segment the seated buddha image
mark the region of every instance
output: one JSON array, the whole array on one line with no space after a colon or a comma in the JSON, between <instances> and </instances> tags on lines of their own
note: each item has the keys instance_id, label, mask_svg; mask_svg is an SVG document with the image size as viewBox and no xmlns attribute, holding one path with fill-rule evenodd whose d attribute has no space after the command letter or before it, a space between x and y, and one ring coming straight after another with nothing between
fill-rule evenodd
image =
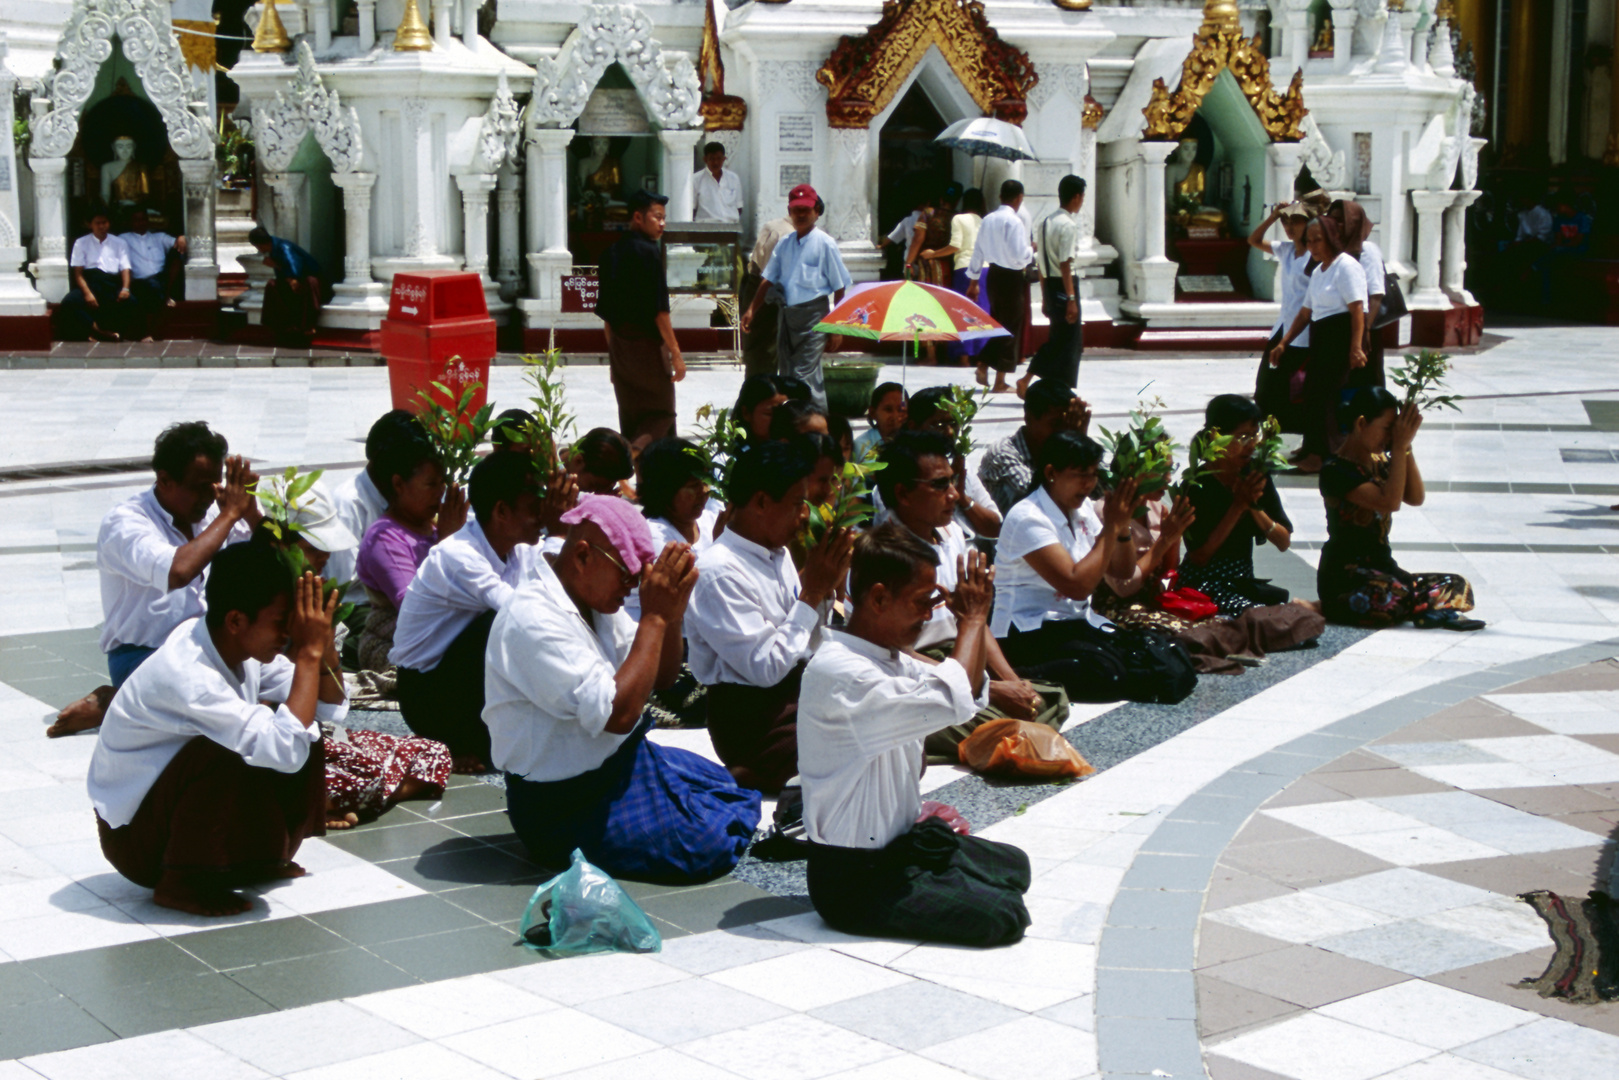
<instances>
[{"instance_id":1,"label":"seated buddha image","mask_svg":"<svg viewBox=\"0 0 1619 1080\"><path fill-rule=\"evenodd\" d=\"M1177 152L1171 159L1171 163L1187 165L1186 175L1174 184L1175 222L1184 227L1197 226L1224 227L1228 218L1223 210L1206 204L1207 190L1207 162L1200 159L1198 139L1189 138L1182 141Z\"/></svg>"},{"instance_id":2,"label":"seated buddha image","mask_svg":"<svg viewBox=\"0 0 1619 1080\"><path fill-rule=\"evenodd\" d=\"M128 207L149 202L154 193L152 180L146 168L135 156L137 147L134 139L128 136L118 136L112 143L113 158L100 167L100 192L103 205Z\"/></svg>"}]
</instances>

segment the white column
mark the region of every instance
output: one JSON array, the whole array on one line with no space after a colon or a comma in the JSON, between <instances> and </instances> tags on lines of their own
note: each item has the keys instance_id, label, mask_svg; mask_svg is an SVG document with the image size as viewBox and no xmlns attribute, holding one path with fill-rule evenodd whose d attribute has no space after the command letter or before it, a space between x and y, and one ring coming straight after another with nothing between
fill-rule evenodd
<instances>
[{"instance_id":1,"label":"white column","mask_svg":"<svg viewBox=\"0 0 1619 1080\"><path fill-rule=\"evenodd\" d=\"M328 0L312 0L304 5L306 26L311 26L315 37L314 48L317 54L325 53L330 47L332 34L331 21L331 9Z\"/></svg>"},{"instance_id":2,"label":"white column","mask_svg":"<svg viewBox=\"0 0 1619 1080\"><path fill-rule=\"evenodd\" d=\"M344 285L354 286L372 284L370 225L372 193L377 174L371 172L351 171L344 173L334 173L331 180L343 191L343 207L345 231Z\"/></svg>"},{"instance_id":3,"label":"white column","mask_svg":"<svg viewBox=\"0 0 1619 1080\"><path fill-rule=\"evenodd\" d=\"M1294 183L1299 171L1299 160L1302 155L1302 145L1298 143L1286 143L1279 142L1268 144L1267 155L1270 166L1267 178L1268 190L1262 194L1261 205L1283 205L1293 200ZM1273 226L1268 238L1274 244L1289 242L1281 225L1278 221ZM1274 286L1273 297L1280 299L1280 263L1276 267L1277 280Z\"/></svg>"},{"instance_id":4,"label":"white column","mask_svg":"<svg viewBox=\"0 0 1619 1080\"><path fill-rule=\"evenodd\" d=\"M462 39L465 46L470 50L476 50L478 46L478 13L482 5L482 0L463 0L462 9Z\"/></svg>"},{"instance_id":5,"label":"white column","mask_svg":"<svg viewBox=\"0 0 1619 1080\"><path fill-rule=\"evenodd\" d=\"M1166 188L1165 163L1178 149L1178 141L1143 141L1140 145L1143 162L1139 220L1141 224L1139 265L1141 294L1138 299L1146 303L1171 303L1174 299L1174 282L1179 265L1166 258Z\"/></svg>"},{"instance_id":6,"label":"white column","mask_svg":"<svg viewBox=\"0 0 1619 1080\"><path fill-rule=\"evenodd\" d=\"M448 48L453 38L453 29L451 24L452 0L433 0L432 7L432 31L436 48Z\"/></svg>"},{"instance_id":7,"label":"white column","mask_svg":"<svg viewBox=\"0 0 1619 1080\"><path fill-rule=\"evenodd\" d=\"M533 300L523 302L527 325L532 327L550 326L560 308L560 278L573 270L572 257L567 245L567 148L575 135L571 129L532 129L528 136L528 157L524 180L527 204L527 261L529 269L529 295Z\"/></svg>"},{"instance_id":8,"label":"white column","mask_svg":"<svg viewBox=\"0 0 1619 1080\"><path fill-rule=\"evenodd\" d=\"M1351 63L1355 27L1360 13L1352 0L1331 0L1331 15L1334 31L1334 44L1333 69L1335 73L1344 73L1348 71Z\"/></svg>"},{"instance_id":9,"label":"white column","mask_svg":"<svg viewBox=\"0 0 1619 1080\"><path fill-rule=\"evenodd\" d=\"M1447 309L1452 305L1449 299L1440 289L1440 270L1442 213L1455 201L1452 191L1411 191L1411 197L1417 213L1416 278L1415 287L1407 305L1413 309Z\"/></svg>"},{"instance_id":10,"label":"white column","mask_svg":"<svg viewBox=\"0 0 1619 1080\"><path fill-rule=\"evenodd\" d=\"M1308 57L1308 51L1311 44L1309 22L1309 0L1287 0L1286 24L1287 28L1287 56L1286 70L1290 72L1302 68Z\"/></svg>"},{"instance_id":11,"label":"white column","mask_svg":"<svg viewBox=\"0 0 1619 1080\"><path fill-rule=\"evenodd\" d=\"M665 129L659 132L663 148L661 179L662 193L670 196L666 211L668 220L672 222L688 222L692 220L694 209L692 178L695 171L695 149L703 134L701 129Z\"/></svg>"},{"instance_id":12,"label":"white column","mask_svg":"<svg viewBox=\"0 0 1619 1080\"><path fill-rule=\"evenodd\" d=\"M356 0L359 45L362 52L368 52L375 46L376 24L376 0Z\"/></svg>"},{"instance_id":13,"label":"white column","mask_svg":"<svg viewBox=\"0 0 1619 1080\"><path fill-rule=\"evenodd\" d=\"M21 210L18 192L19 180L14 141L9 134L0 135L0 317L43 316L47 310L45 301L35 290L21 270L27 259L27 250L21 241ZM0 31L0 101L11 100L17 79L4 62L7 51L5 31Z\"/></svg>"},{"instance_id":14,"label":"white column","mask_svg":"<svg viewBox=\"0 0 1619 1080\"><path fill-rule=\"evenodd\" d=\"M488 217L490 192L495 189L497 177L491 173L456 174L455 180L462 196L464 223L464 270L474 272L489 282Z\"/></svg>"},{"instance_id":15,"label":"white column","mask_svg":"<svg viewBox=\"0 0 1619 1080\"><path fill-rule=\"evenodd\" d=\"M301 210L301 197L305 182L305 174L294 172L268 171L263 174L263 178L272 191L273 221L272 232L307 248L310 242Z\"/></svg>"},{"instance_id":16,"label":"white column","mask_svg":"<svg viewBox=\"0 0 1619 1080\"><path fill-rule=\"evenodd\" d=\"M185 199L185 225L187 240L187 253L184 272L185 299L189 301L217 301L219 268L217 263L215 236L216 164L212 157L199 159L181 159L178 165L182 174Z\"/></svg>"},{"instance_id":17,"label":"white column","mask_svg":"<svg viewBox=\"0 0 1619 1080\"><path fill-rule=\"evenodd\" d=\"M35 205L35 233L37 250L36 283L38 290L48 302L59 302L69 289L69 277L66 240L65 157L42 159L30 158L30 168L33 174Z\"/></svg>"},{"instance_id":18,"label":"white column","mask_svg":"<svg viewBox=\"0 0 1619 1080\"><path fill-rule=\"evenodd\" d=\"M1476 301L1465 287L1465 271L1467 264L1465 246L1466 211L1482 194L1478 191L1453 191L1454 201L1444 212L1444 220L1441 265L1441 286L1450 299L1468 306L1476 306Z\"/></svg>"},{"instance_id":19,"label":"white column","mask_svg":"<svg viewBox=\"0 0 1619 1080\"><path fill-rule=\"evenodd\" d=\"M519 234L521 197L520 178L512 163L508 163L498 174L496 191L497 213L497 250L495 279L499 282L502 299L509 302L518 294L520 283L521 238Z\"/></svg>"}]
</instances>

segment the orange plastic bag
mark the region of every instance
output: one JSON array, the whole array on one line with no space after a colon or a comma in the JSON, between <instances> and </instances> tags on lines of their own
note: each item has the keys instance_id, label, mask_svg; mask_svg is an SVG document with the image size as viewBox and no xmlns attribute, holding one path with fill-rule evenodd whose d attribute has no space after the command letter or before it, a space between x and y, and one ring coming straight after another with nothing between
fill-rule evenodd
<instances>
[{"instance_id":1,"label":"orange plastic bag","mask_svg":"<svg viewBox=\"0 0 1619 1080\"><path fill-rule=\"evenodd\" d=\"M959 762L980 773L1050 778L1063 777L1084 778L1097 772L1058 732L1047 726L1009 718L989 721L979 727L958 745Z\"/></svg>"}]
</instances>

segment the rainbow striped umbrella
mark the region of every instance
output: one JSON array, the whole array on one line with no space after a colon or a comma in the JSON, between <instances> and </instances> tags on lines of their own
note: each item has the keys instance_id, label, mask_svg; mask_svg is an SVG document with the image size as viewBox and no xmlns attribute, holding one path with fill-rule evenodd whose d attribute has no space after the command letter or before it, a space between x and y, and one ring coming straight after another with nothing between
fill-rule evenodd
<instances>
[{"instance_id":1,"label":"rainbow striped umbrella","mask_svg":"<svg viewBox=\"0 0 1619 1080\"><path fill-rule=\"evenodd\" d=\"M950 289L912 281L890 281L858 285L814 328L819 332L888 341L972 341L1010 334L976 304Z\"/></svg>"}]
</instances>

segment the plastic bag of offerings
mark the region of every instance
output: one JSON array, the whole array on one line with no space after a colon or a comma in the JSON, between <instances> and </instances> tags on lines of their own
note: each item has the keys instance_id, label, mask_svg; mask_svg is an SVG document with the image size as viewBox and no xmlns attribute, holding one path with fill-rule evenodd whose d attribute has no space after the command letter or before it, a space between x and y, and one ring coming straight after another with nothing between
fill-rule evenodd
<instances>
[{"instance_id":1,"label":"plastic bag of offerings","mask_svg":"<svg viewBox=\"0 0 1619 1080\"><path fill-rule=\"evenodd\" d=\"M660 952L661 936L645 914L612 877L586 860L579 849L573 850L570 868L537 887L527 906L519 930L526 946L554 957L573 956L604 952Z\"/></svg>"}]
</instances>

